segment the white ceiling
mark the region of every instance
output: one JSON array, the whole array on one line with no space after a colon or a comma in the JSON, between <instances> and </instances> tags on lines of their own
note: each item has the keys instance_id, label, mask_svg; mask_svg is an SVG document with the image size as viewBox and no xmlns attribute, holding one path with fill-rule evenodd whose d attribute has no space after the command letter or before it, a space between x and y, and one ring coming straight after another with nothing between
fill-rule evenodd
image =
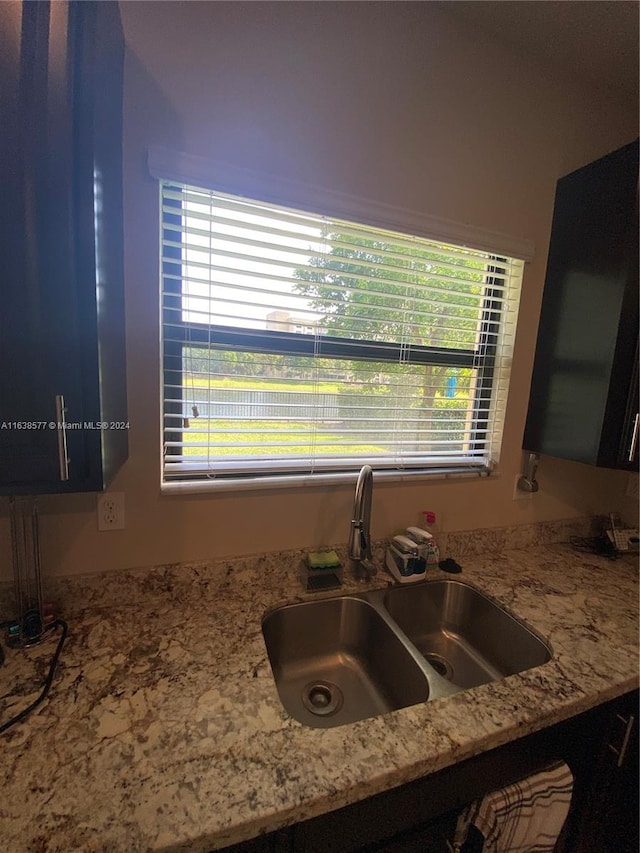
<instances>
[{"instance_id":1,"label":"white ceiling","mask_svg":"<svg viewBox=\"0 0 640 853\"><path fill-rule=\"evenodd\" d=\"M639 77L639 47L640 3L633 0L471 0L434 0L434 4L467 28L473 27L488 33L518 49L530 59L545 63L560 74L569 75L617 91L619 95L637 102Z\"/></svg>"}]
</instances>

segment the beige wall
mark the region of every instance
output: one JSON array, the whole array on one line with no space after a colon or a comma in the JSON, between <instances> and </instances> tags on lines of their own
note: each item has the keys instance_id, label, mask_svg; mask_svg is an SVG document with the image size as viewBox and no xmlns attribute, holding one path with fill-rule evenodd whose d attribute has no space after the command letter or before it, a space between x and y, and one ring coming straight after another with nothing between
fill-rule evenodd
<instances>
[{"instance_id":1,"label":"beige wall","mask_svg":"<svg viewBox=\"0 0 640 853\"><path fill-rule=\"evenodd\" d=\"M545 458L539 468L540 492L529 500L513 501L513 483L521 463L521 446L544 275L555 184L559 176L629 141L636 133L638 114L610 93L579 86L473 32L460 31L445 12L426 3L202 3L128 2L121 4L127 43L125 126L125 229L130 458L110 488L126 493L126 530L97 533L94 495L51 497L41 500L44 564L50 573L85 572L346 541L352 487L310 488L289 491L162 497L159 488L158 243L157 187L144 168L146 148L156 144L532 240L537 256L526 268L499 478L489 480L378 485L374 494L373 533L378 538L419 519L420 509L439 511L445 529L456 530L560 518L618 509L634 521L638 502L624 496L628 475ZM0 518L0 548L7 554L7 517Z\"/></svg>"}]
</instances>

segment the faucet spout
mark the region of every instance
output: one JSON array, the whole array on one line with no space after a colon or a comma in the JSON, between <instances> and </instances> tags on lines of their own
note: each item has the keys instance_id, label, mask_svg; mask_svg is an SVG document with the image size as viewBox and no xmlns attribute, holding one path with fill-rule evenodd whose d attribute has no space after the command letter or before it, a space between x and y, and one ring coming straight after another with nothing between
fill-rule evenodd
<instances>
[{"instance_id":1,"label":"faucet spout","mask_svg":"<svg viewBox=\"0 0 640 853\"><path fill-rule=\"evenodd\" d=\"M372 497L373 479L373 472L371 466L365 464L360 471L356 484L351 524L349 533L348 552L349 558L360 565L364 570L365 576L369 577L377 573L372 556L370 530Z\"/></svg>"}]
</instances>

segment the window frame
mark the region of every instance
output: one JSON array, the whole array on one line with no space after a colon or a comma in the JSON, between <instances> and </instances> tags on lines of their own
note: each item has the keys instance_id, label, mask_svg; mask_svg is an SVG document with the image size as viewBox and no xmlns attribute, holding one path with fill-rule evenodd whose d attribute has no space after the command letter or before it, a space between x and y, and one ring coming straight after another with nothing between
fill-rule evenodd
<instances>
[{"instance_id":1,"label":"window frame","mask_svg":"<svg viewBox=\"0 0 640 853\"><path fill-rule=\"evenodd\" d=\"M167 476L164 467L165 457L175 450L167 443L183 441L183 429L165 432L164 413L181 415L184 411L183 393L175 378L183 375L183 348L224 349L240 351L397 363L402 345L337 337L266 329L238 331L231 327L198 323L182 319L182 287L180 279L182 262L180 250L167 247L164 261L161 254L161 287L171 300L170 309L180 311L181 321L177 324L174 313L171 319L172 339L168 341L162 331L170 319L166 304L161 304L162 366L167 404L161 403L161 425L163 441L162 491L197 491L214 487L227 489L289 487L307 484L352 479L355 469L306 473L298 471L292 474L275 471L268 475L251 471L212 477L209 472L186 471L180 480ZM469 447L475 449L486 443L488 430L487 417L494 402L493 391L496 380L497 331L500 323L497 313L500 303L493 302L500 290L493 291L491 284L505 279L504 271L488 265L486 287L481 313L479 343L475 349L456 349L412 345L406 363L476 369L472 419L473 431L468 440ZM453 459L446 466L381 470L377 473L393 478L469 475L486 475L493 472L493 463L464 470ZM173 225L179 225L182 217L180 200L175 200L176 214L162 213L162 183L173 183L179 191L186 185L194 185L193 179L162 178L160 183L161 243L165 240L165 225L173 215ZM488 250L489 258L504 264L511 253L493 250ZM203 186L199 180L195 186L242 196L228 187ZM400 233L411 233L431 239L440 239L405 228ZM275 201L264 197L264 203L283 204L282 199ZM366 226L373 220L360 217L357 221ZM308 205L298 204L297 209L308 209ZM518 253L520 260L527 261L521 256L531 251ZM212 331L217 339L214 345L211 341ZM182 332L182 336L175 334L178 326ZM377 221L372 227L384 227ZM172 250L176 260L171 260Z\"/></svg>"}]
</instances>

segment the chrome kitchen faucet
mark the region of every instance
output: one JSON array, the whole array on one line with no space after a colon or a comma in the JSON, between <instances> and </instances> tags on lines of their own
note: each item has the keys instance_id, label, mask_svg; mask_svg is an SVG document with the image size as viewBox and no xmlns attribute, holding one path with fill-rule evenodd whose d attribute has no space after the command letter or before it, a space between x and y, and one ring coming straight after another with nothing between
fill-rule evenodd
<instances>
[{"instance_id":1,"label":"chrome kitchen faucet","mask_svg":"<svg viewBox=\"0 0 640 853\"><path fill-rule=\"evenodd\" d=\"M364 465L359 472L355 490L354 501L348 546L348 556L353 561L363 570L364 578L368 579L377 573L372 556L370 530L373 478L372 466Z\"/></svg>"}]
</instances>

